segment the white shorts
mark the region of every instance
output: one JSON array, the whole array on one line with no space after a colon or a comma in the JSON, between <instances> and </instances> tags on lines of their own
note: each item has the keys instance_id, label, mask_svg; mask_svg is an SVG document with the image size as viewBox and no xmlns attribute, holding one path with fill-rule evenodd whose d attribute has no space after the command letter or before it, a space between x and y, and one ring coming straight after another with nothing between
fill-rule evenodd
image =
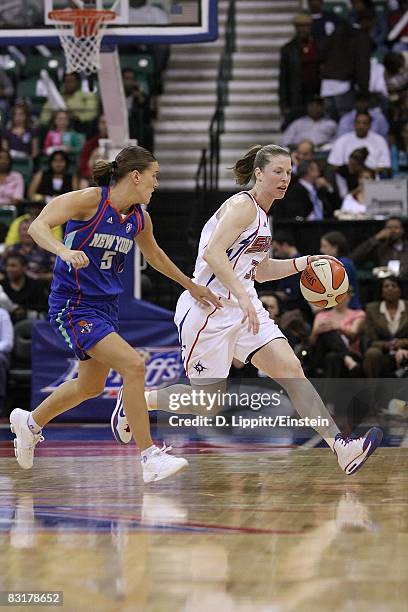
<instances>
[{"instance_id":1,"label":"white shorts","mask_svg":"<svg viewBox=\"0 0 408 612\"><path fill-rule=\"evenodd\" d=\"M248 331L247 322L241 323L243 315L242 311L236 302L231 304L230 300L222 300L223 309L216 309L212 306L201 307L186 290L180 297L177 303L174 320L178 328L184 368L189 379L201 380L205 385L205 379L210 379L207 383L228 377L233 358L245 363L251 354L276 338L286 338L280 329L273 321L259 299L253 301L259 319L260 329L256 335Z\"/></svg>"}]
</instances>

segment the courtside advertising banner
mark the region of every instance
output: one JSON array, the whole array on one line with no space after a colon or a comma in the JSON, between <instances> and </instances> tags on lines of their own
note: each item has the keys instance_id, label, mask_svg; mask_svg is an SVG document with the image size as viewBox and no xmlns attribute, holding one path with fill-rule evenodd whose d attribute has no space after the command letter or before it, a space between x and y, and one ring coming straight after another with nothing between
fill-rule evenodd
<instances>
[{"instance_id":1,"label":"courtside advertising banner","mask_svg":"<svg viewBox=\"0 0 408 612\"><path fill-rule=\"evenodd\" d=\"M139 301L137 305L137 318L120 321L120 335L145 357L146 376L146 388L159 388L174 384L183 374L177 330L173 322L173 312ZM58 337L47 321L37 321L33 328L32 345L32 386L31 405L33 409L63 382L74 379L78 373L78 361L62 338ZM112 369L108 376L103 394L84 403L56 418L61 421L105 421L109 419L115 404L117 392L121 384L121 376Z\"/></svg>"}]
</instances>

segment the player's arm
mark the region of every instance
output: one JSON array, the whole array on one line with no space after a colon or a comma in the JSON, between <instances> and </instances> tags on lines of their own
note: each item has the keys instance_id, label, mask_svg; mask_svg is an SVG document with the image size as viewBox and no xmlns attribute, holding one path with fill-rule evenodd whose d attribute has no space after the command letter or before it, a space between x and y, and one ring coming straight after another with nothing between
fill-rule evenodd
<instances>
[{"instance_id":1,"label":"player's arm","mask_svg":"<svg viewBox=\"0 0 408 612\"><path fill-rule=\"evenodd\" d=\"M203 305L211 304L219 308L221 307L218 298L206 287L196 284L179 269L170 259L157 243L153 233L153 225L149 214L144 211L144 229L134 238L148 264L161 273L176 282L189 291L193 298Z\"/></svg>"},{"instance_id":2,"label":"player's arm","mask_svg":"<svg viewBox=\"0 0 408 612\"><path fill-rule=\"evenodd\" d=\"M248 318L248 330L252 329L253 333L257 333L259 329L259 323L254 306L244 287L236 275L227 255L227 251L245 229L252 224L256 216L255 204L247 197L242 195L227 203L222 211L222 215L203 253L203 257L217 278L238 300L244 315L242 323Z\"/></svg>"},{"instance_id":3,"label":"player's arm","mask_svg":"<svg viewBox=\"0 0 408 612\"><path fill-rule=\"evenodd\" d=\"M341 264L335 257L327 255L310 255L289 259L272 259L267 257L257 266L255 278L257 282L263 282L277 280L302 272L306 267L309 264L320 259L326 259L335 261Z\"/></svg>"},{"instance_id":4,"label":"player's arm","mask_svg":"<svg viewBox=\"0 0 408 612\"><path fill-rule=\"evenodd\" d=\"M86 267L89 263L88 257L81 251L72 250L68 248L53 235L52 229L57 226L65 224L68 220L73 219L82 220L91 218L96 211L101 197L99 188L89 188L80 191L72 192L60 195L49 202L34 221L30 225L28 232L36 243L42 248L58 256L64 261L72 264L74 268L79 268Z\"/></svg>"}]
</instances>

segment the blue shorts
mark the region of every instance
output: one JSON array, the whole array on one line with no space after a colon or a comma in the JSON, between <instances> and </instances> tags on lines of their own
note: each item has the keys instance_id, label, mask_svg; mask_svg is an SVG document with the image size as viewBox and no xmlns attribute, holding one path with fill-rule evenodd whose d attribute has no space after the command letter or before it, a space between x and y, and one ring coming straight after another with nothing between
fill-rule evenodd
<instances>
[{"instance_id":1,"label":"blue shorts","mask_svg":"<svg viewBox=\"0 0 408 612\"><path fill-rule=\"evenodd\" d=\"M86 352L110 333L119 331L118 318L118 299L96 300L81 298L79 302L77 298L65 298L51 293L49 297L49 312L50 322L57 335L63 338L71 349L80 360L86 360L91 357Z\"/></svg>"}]
</instances>

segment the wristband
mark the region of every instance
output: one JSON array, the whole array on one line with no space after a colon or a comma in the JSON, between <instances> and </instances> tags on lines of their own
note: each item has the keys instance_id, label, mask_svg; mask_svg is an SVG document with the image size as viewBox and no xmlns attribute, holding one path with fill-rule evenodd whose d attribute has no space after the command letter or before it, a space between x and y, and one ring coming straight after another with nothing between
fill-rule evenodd
<instances>
[{"instance_id":1,"label":"wristband","mask_svg":"<svg viewBox=\"0 0 408 612\"><path fill-rule=\"evenodd\" d=\"M302 272L307 267L308 263L309 256L302 256L297 258L293 258L293 263L294 267L297 272Z\"/></svg>"}]
</instances>

